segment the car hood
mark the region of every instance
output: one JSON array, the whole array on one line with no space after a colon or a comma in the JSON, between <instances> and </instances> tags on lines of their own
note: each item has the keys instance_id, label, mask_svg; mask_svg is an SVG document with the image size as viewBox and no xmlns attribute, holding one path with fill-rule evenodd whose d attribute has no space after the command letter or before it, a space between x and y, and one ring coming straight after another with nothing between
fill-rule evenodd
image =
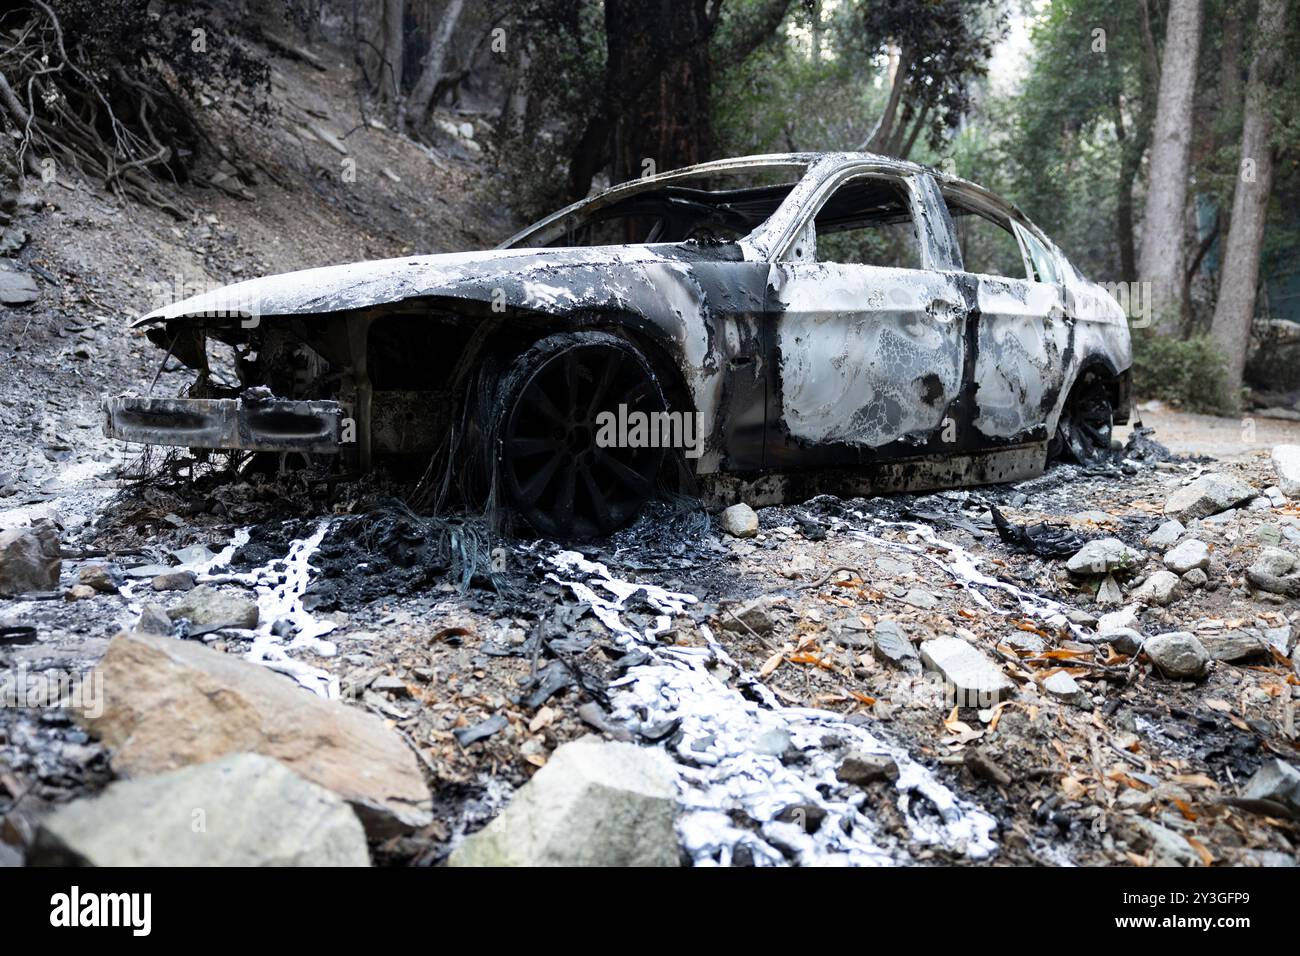
<instances>
[{"instance_id":1,"label":"car hood","mask_svg":"<svg viewBox=\"0 0 1300 956\"><path fill-rule=\"evenodd\" d=\"M621 276L653 263L686 263L704 258L742 258L736 245L704 246L687 243L546 249L507 249L402 257L315 268L243 281L198 294L153 310L136 321L135 325L151 325L177 318L245 315L258 316L324 314L437 296L468 296L487 301L509 288L509 299L530 303L543 310L579 303L608 272L608 282L618 285Z\"/></svg>"}]
</instances>

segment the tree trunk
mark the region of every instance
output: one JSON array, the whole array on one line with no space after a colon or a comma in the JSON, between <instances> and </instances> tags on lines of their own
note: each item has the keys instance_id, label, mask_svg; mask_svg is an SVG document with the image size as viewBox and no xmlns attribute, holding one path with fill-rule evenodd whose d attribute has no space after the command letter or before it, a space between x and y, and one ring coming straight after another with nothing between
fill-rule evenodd
<instances>
[{"instance_id":1,"label":"tree trunk","mask_svg":"<svg viewBox=\"0 0 1300 956\"><path fill-rule=\"evenodd\" d=\"M1139 270L1141 279L1151 283L1153 312L1161 332L1175 335L1181 324L1184 227L1184 217L1190 156L1192 112L1200 41L1202 0L1170 0L1151 151Z\"/></svg>"},{"instance_id":2,"label":"tree trunk","mask_svg":"<svg viewBox=\"0 0 1300 956\"><path fill-rule=\"evenodd\" d=\"M615 183L637 178L650 171L660 172L700 162L712 154L710 40L713 27L703 2L672 0L606 0L607 62L608 100L615 105L613 175Z\"/></svg>"},{"instance_id":3,"label":"tree trunk","mask_svg":"<svg viewBox=\"0 0 1300 956\"><path fill-rule=\"evenodd\" d=\"M1134 237L1134 210L1133 189L1141 166L1142 146L1136 139L1136 131L1130 134L1124 120L1122 102L1117 94L1113 102L1114 120L1117 140L1120 151L1120 162L1117 186L1116 227L1120 261L1120 277L1123 282L1135 282L1137 270Z\"/></svg>"},{"instance_id":4,"label":"tree trunk","mask_svg":"<svg viewBox=\"0 0 1300 956\"><path fill-rule=\"evenodd\" d=\"M904 47L899 54L889 95L885 109L873 130L859 147L860 151L881 152L892 137L898 108L903 88L910 70L911 62L910 52Z\"/></svg>"},{"instance_id":5,"label":"tree trunk","mask_svg":"<svg viewBox=\"0 0 1300 956\"><path fill-rule=\"evenodd\" d=\"M380 65L380 77L379 88L382 98L392 103L400 102L402 94L402 82L404 63L404 32L405 0L384 0L383 15L383 61Z\"/></svg>"},{"instance_id":6,"label":"tree trunk","mask_svg":"<svg viewBox=\"0 0 1300 956\"><path fill-rule=\"evenodd\" d=\"M1256 300L1262 243L1273 174L1273 121L1270 100L1274 96L1284 69L1282 50L1286 19L1287 0L1260 0L1254 50L1247 83L1243 115L1241 163L1233 198L1232 213L1224 251L1220 285L1210 333L1220 348L1225 362L1224 398L1234 408L1238 403ZM1253 172L1246 164L1254 162Z\"/></svg>"},{"instance_id":7,"label":"tree trunk","mask_svg":"<svg viewBox=\"0 0 1300 956\"><path fill-rule=\"evenodd\" d=\"M424 58L421 73L412 91L402 122L418 128L422 126L433 104L432 100L443 72L452 37L462 12L465 0L448 0L447 6L431 38L429 49Z\"/></svg>"}]
</instances>

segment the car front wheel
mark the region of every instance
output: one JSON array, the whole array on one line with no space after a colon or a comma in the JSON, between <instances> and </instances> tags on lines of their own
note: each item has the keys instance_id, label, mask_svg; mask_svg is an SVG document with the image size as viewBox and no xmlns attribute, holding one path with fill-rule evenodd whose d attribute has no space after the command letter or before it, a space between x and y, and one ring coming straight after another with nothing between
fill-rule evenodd
<instances>
[{"instance_id":1,"label":"car front wheel","mask_svg":"<svg viewBox=\"0 0 1300 956\"><path fill-rule=\"evenodd\" d=\"M636 348L617 336L598 331L555 334L543 339L518 358L502 378L495 432L497 487L509 509L543 535L560 539L581 539L606 535L634 519L656 491L656 480L666 449L646 446L617 425L666 411L665 399L651 367Z\"/></svg>"}]
</instances>

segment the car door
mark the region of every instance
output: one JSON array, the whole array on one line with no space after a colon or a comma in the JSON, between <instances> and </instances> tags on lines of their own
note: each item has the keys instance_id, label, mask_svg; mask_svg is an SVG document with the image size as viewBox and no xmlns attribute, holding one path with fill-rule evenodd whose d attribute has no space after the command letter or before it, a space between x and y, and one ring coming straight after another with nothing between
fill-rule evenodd
<instances>
[{"instance_id":1,"label":"car door","mask_svg":"<svg viewBox=\"0 0 1300 956\"><path fill-rule=\"evenodd\" d=\"M786 248L774 250L768 289L770 377L766 467L780 471L811 466L860 463L920 453L956 440L957 421L952 412L963 384L967 301L946 250L951 244L946 224L938 223L943 204L928 176L877 168L851 168L836 175L805 211Z\"/></svg>"},{"instance_id":2,"label":"car door","mask_svg":"<svg viewBox=\"0 0 1300 956\"><path fill-rule=\"evenodd\" d=\"M1061 278L1055 257L1026 223L993 197L965 184L944 188L945 199L963 257L963 271L974 286L974 404L971 421L976 443L985 446L1046 440L1046 424L1062 388L1072 337L1072 324L1065 311Z\"/></svg>"}]
</instances>

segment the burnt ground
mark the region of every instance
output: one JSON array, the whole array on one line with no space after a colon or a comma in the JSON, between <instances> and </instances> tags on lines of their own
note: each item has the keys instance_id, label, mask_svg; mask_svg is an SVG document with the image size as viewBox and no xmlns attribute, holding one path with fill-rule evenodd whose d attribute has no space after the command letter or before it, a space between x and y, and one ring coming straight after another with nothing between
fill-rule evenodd
<instances>
[{"instance_id":1,"label":"burnt ground","mask_svg":"<svg viewBox=\"0 0 1300 956\"><path fill-rule=\"evenodd\" d=\"M1267 445L1300 439L1300 425L1273 421L1250 433L1237 423L1153 410L1150 419L1175 452L1227 455L1082 469L1062 466L1021 485L856 501L830 498L760 511L760 535L734 540L688 501L663 503L629 530L581 551L616 580L664 588L681 608L659 629L663 601L645 590L631 596L613 620L652 638L631 643L600 619L575 585L598 583L602 573L573 566L553 542L495 540L478 520L433 520L407 513L381 479L331 489L290 478L250 483L211 471L193 478L166 456L134 461L98 434L101 395L150 383L159 354L127 326L168 282L202 283L362 258L491 245L512 225L484 195L472 148L451 142L437 157L360 120L346 85L280 62L275 122L263 128L230 117L227 135L257 162L235 194L185 189L195 215L179 224L73 181L33 184L23 224L33 239L16 258L47 273L36 305L0 311L0 526L53 516L64 529L62 587L48 599L0 602L0 625L31 628L0 643L5 672L88 669L148 600L170 605L179 594L67 598L83 567L100 563L145 582L158 569L231 548L230 563L208 569L216 587L244 591L227 573L277 567L291 545L329 520L303 600L312 615L335 626L330 657L303 648L292 655L335 678L343 701L383 716L419 754L435 797L435 823L423 832L372 848L379 863L436 864L464 832L485 822L561 742L596 732L670 748L697 782L695 860L827 862L840 852L855 862L1131 865L1171 862L1256 866L1297 860L1298 822L1230 802L1265 758L1297 759L1295 664L1278 655L1216 664L1202 681L1172 681L1106 643L1087 641L1101 612L1092 582L1067 575L1063 561L1014 552L995 533L991 505L1018 524L1051 523L1085 538L1115 535L1147 556L1122 583L1125 605L1161 557L1145 543L1171 490L1205 469L1239 473L1261 492L1274 484ZM1241 627L1300 628L1296 606L1248 587L1243 574L1267 542L1300 552L1300 506L1260 501L1188 529L1213 549L1207 582L1163 608L1136 608L1136 628L1149 635L1178 629L1210 634ZM39 815L110 781L105 751L56 707L0 708L0 863L17 863ZM911 643L957 633L981 649L1017 686L1010 701L985 710L948 707L926 676L876 659L877 629L891 620ZM770 775L774 793L821 781L802 801L764 809L730 791L726 768L742 759L726 722L744 709L765 728L815 708L818 735L781 744L757 772ZM847 795L824 781L821 764L860 744L867 734L931 783L905 793L881 781ZM706 704L672 710L652 701L656 661L707 660L688 676ZM844 849L829 825L805 841L773 820L821 821L845 800L878 856ZM325 124L358 162L356 184L339 180L341 153L307 128ZM1041 683L1062 668L1074 676L1084 694L1069 703L1050 696ZM228 629L192 637L236 655L249 649L249 635ZM177 394L188 376L162 371L157 390ZM961 804L947 829L930 827L950 797ZM1174 851L1151 836L1167 830L1186 839ZM971 568L1017 592L969 579ZM1073 631L1046 601L1072 613ZM983 819L992 853L980 851Z\"/></svg>"}]
</instances>

